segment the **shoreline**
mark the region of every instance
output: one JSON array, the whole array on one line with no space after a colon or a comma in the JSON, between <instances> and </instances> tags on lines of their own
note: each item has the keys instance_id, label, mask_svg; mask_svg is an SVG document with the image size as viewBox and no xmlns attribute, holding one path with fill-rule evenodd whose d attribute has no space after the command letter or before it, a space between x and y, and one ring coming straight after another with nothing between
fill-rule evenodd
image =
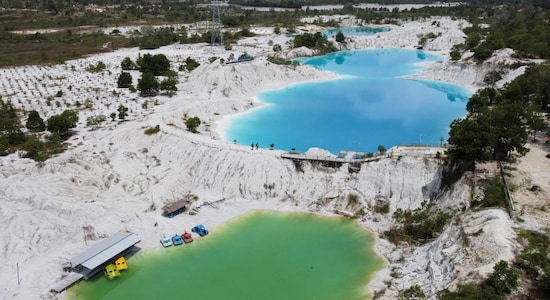
<instances>
[{"instance_id":1,"label":"shoreline","mask_svg":"<svg viewBox=\"0 0 550 300\"><path fill-rule=\"evenodd\" d=\"M302 63L301 67L317 70L336 77L329 79L308 80L289 84L285 86L262 90L252 96L251 107L243 111L238 112L225 115L214 123L212 131L215 135L215 138L228 143L233 143L234 141L228 139L226 135L227 129L236 120L249 114L257 113L259 109L266 108L273 104L264 103L259 96L262 93L281 90L286 90L298 85L313 84L333 80L340 80L348 78L355 78L358 76L347 74L340 74L310 65ZM430 51L415 49L391 48L373 48L369 49L355 49L343 50L337 51L342 53L368 51L424 51L428 56L432 56L435 60L415 62L414 73L395 77L408 80L448 84L463 89L465 93L465 97L469 97L478 89L471 85L464 86L456 83L426 78L421 74L431 67L444 63L448 63L445 56L439 52ZM406 145L417 145L421 146L432 145L436 145L433 143L421 144L421 142L408 142L391 145L389 148ZM319 56L305 57L302 59L313 59L325 56L320 54ZM240 144L237 140L237 144L248 148L248 144ZM357 149L358 152L368 152L365 150ZM330 53L326 55L335 54L336 53ZM332 154L336 156L338 152ZM346 150L342 147L341 150Z\"/></svg>"},{"instance_id":2,"label":"shoreline","mask_svg":"<svg viewBox=\"0 0 550 300\"><path fill-rule=\"evenodd\" d=\"M206 239L214 238L218 235L229 234L232 230L235 234L235 230L230 227L239 223L248 222L243 218L258 218L253 214L266 214L276 216L277 220L283 222L289 218L296 218L300 223L314 217L316 223L322 222L326 224L332 224L345 222L340 226L343 226L354 236L358 235L368 243L368 257L376 252L374 248L375 240L375 234L359 225L353 220L337 214L329 215L306 211L282 211L262 209L250 210L226 221L217 226L215 231L211 231L206 237L199 237L194 234L195 241L189 245L174 246L167 249L160 247L141 251L137 253L140 260L153 258L158 255L163 255L165 252L168 256L174 254L178 256L185 255L191 249L185 247L200 247L199 244L193 245L193 243L214 242L213 240L207 241ZM372 258L372 266L377 266L379 270L385 267L386 263L382 256ZM364 286L355 285L354 290L362 290L372 296L372 293ZM66 299L79 299L74 297L68 297L69 294L75 295L75 290L68 290ZM376 271L370 271L366 278L374 278ZM128 264L131 269L134 264L130 257ZM173 217L175 218L185 218L186 214ZM339 237L332 237L339 241ZM288 220L292 223L298 223L291 220ZM291 236L295 233L288 232ZM186 265L181 265L184 270ZM204 274L198 274L198 276L204 276ZM78 291L82 295L82 289ZM244 227L239 224L239 228ZM247 233L241 231L243 235ZM124 272L121 277L125 277ZM116 280L112 282L116 285ZM172 233L166 235L169 237ZM168 253L165 251L174 251ZM316 269L318 265L314 265Z\"/></svg>"}]
</instances>

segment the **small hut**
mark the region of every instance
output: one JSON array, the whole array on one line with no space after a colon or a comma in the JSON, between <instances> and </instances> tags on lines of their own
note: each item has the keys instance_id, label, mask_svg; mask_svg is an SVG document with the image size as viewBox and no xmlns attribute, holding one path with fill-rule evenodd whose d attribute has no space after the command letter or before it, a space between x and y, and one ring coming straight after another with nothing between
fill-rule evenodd
<instances>
[{"instance_id":1,"label":"small hut","mask_svg":"<svg viewBox=\"0 0 550 300\"><path fill-rule=\"evenodd\" d=\"M162 207L163 212L163 216L165 216L171 218L175 216L184 212L187 208L190 202L186 199L180 199L175 201L166 204L166 205Z\"/></svg>"}]
</instances>

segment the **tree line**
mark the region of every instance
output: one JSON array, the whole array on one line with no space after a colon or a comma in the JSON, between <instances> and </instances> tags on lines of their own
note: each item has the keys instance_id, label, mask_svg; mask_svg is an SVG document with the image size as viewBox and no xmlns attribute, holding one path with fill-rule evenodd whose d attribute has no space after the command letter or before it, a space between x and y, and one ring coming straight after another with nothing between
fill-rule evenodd
<instances>
[{"instance_id":1,"label":"tree line","mask_svg":"<svg viewBox=\"0 0 550 300\"><path fill-rule=\"evenodd\" d=\"M472 163L476 161L487 161L493 159L506 159L513 151L521 155L527 152L525 145L535 132L547 130L543 114L550 112L550 85L550 67L549 63L530 65L524 74L499 89L491 87L480 90L471 97L467 104L468 115L464 118L454 120L450 126L448 143L453 147L446 152L452 161L459 161Z\"/></svg>"},{"instance_id":2,"label":"tree line","mask_svg":"<svg viewBox=\"0 0 550 300\"><path fill-rule=\"evenodd\" d=\"M25 125L28 131L27 134L21 130L22 125L18 115L11 102L0 99L0 155L4 156L15 152L21 149L20 155L25 158L30 158L36 161L44 161L54 154L61 153L64 149L64 141L70 137L72 133L71 129L77 127L78 117L78 113L73 110L66 110L60 114L52 116L45 121L40 117L38 112L33 110L28 113ZM43 134L46 129L49 133Z\"/></svg>"}]
</instances>

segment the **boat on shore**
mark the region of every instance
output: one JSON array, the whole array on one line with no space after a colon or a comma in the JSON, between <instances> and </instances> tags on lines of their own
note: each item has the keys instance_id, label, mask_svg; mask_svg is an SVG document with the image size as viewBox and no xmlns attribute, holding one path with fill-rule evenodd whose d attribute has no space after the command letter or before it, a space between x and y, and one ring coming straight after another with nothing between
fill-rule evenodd
<instances>
[{"instance_id":1,"label":"boat on shore","mask_svg":"<svg viewBox=\"0 0 550 300\"><path fill-rule=\"evenodd\" d=\"M115 265L117 270L120 271L128 269L128 266L124 257L120 256L116 261L115 259Z\"/></svg>"},{"instance_id":2,"label":"boat on shore","mask_svg":"<svg viewBox=\"0 0 550 300\"><path fill-rule=\"evenodd\" d=\"M109 279L111 280L115 278L120 276L120 272L114 264L109 264L105 267L104 272L105 276Z\"/></svg>"},{"instance_id":3,"label":"boat on shore","mask_svg":"<svg viewBox=\"0 0 550 300\"><path fill-rule=\"evenodd\" d=\"M183 235L182 233L182 238L185 243L189 243L193 242L192 234L185 231Z\"/></svg>"},{"instance_id":4,"label":"boat on shore","mask_svg":"<svg viewBox=\"0 0 550 300\"><path fill-rule=\"evenodd\" d=\"M174 246L177 246L183 244L183 241L181 236L177 234L171 237L172 241L172 242Z\"/></svg>"},{"instance_id":5,"label":"boat on shore","mask_svg":"<svg viewBox=\"0 0 550 300\"><path fill-rule=\"evenodd\" d=\"M168 237L164 237L160 239L160 241L161 245L165 248L172 246L172 240Z\"/></svg>"},{"instance_id":6,"label":"boat on shore","mask_svg":"<svg viewBox=\"0 0 550 300\"><path fill-rule=\"evenodd\" d=\"M192 228L192 232L197 233L200 237L205 236L210 232L201 224L198 225Z\"/></svg>"}]
</instances>

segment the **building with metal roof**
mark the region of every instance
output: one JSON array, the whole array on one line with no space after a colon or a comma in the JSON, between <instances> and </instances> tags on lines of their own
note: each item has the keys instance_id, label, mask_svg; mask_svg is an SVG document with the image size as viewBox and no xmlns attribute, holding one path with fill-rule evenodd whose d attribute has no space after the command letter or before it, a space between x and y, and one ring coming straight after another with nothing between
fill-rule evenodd
<instances>
[{"instance_id":1,"label":"building with metal roof","mask_svg":"<svg viewBox=\"0 0 550 300\"><path fill-rule=\"evenodd\" d=\"M74 257L67 262L65 270L69 272L60 279L50 290L57 293L61 292L70 286L83 278L88 279L98 273L107 265L115 262L116 259L129 253L134 249L135 244L141 241L139 237L133 233L125 231L121 231L114 234L89 248L80 254Z\"/></svg>"},{"instance_id":2,"label":"building with metal roof","mask_svg":"<svg viewBox=\"0 0 550 300\"><path fill-rule=\"evenodd\" d=\"M163 215L167 217L171 218L185 211L189 204L190 203L188 199L180 199L169 203L162 207Z\"/></svg>"},{"instance_id":3,"label":"building with metal roof","mask_svg":"<svg viewBox=\"0 0 550 300\"><path fill-rule=\"evenodd\" d=\"M119 232L96 244L89 248L85 251L69 260L69 263L72 270L81 274L87 279L91 277L103 269L106 264L113 263L115 259L129 252L134 245L141 241L139 237L135 234L130 232L125 231L123 232Z\"/></svg>"}]
</instances>

